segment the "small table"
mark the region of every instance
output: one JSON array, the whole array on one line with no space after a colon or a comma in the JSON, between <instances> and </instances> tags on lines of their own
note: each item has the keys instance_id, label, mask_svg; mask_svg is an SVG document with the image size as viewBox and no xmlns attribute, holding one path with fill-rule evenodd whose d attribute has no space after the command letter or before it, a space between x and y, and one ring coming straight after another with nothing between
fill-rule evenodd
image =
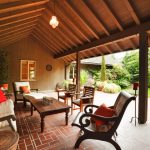
<instances>
[{"instance_id":1,"label":"small table","mask_svg":"<svg viewBox=\"0 0 150 150\"><path fill-rule=\"evenodd\" d=\"M6 131L8 130L4 131L0 131L0 150L16 150L19 138L19 136L17 132L11 131Z\"/></svg>"},{"instance_id":2,"label":"small table","mask_svg":"<svg viewBox=\"0 0 150 150\"><path fill-rule=\"evenodd\" d=\"M35 108L38 112L40 114L41 120L41 132L45 131L44 130L44 120L45 116L50 115L51 115L64 112L66 113L65 117L66 125L68 125L68 118L69 108L70 110L71 106L69 106L66 104L59 101L54 98L52 98L53 103L52 101L52 103L48 105L44 104L42 99L32 99L28 100L31 102L31 117L33 114L33 108Z\"/></svg>"}]
</instances>

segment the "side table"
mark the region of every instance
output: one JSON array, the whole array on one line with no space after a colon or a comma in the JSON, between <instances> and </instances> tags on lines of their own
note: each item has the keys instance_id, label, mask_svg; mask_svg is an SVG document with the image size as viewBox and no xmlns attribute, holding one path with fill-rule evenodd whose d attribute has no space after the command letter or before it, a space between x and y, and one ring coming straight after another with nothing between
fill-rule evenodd
<instances>
[{"instance_id":1,"label":"side table","mask_svg":"<svg viewBox=\"0 0 150 150\"><path fill-rule=\"evenodd\" d=\"M6 131L0 131L0 150L16 150L17 149L17 145L19 140L19 134L17 132L5 130Z\"/></svg>"}]
</instances>

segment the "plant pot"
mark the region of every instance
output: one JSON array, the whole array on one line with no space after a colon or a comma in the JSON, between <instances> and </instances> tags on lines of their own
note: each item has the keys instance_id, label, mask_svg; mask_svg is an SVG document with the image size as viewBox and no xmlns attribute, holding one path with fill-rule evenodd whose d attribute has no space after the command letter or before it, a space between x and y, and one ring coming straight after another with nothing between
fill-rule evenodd
<instances>
[{"instance_id":1,"label":"plant pot","mask_svg":"<svg viewBox=\"0 0 150 150\"><path fill-rule=\"evenodd\" d=\"M0 87L2 90L8 90L8 84L1 84Z\"/></svg>"}]
</instances>

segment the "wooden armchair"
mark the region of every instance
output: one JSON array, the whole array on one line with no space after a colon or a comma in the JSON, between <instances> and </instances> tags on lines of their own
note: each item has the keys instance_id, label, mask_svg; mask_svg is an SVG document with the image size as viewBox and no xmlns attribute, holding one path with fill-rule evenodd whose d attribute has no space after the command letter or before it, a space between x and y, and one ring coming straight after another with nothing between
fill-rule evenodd
<instances>
[{"instance_id":1,"label":"wooden armchair","mask_svg":"<svg viewBox=\"0 0 150 150\"><path fill-rule=\"evenodd\" d=\"M93 107L98 108L98 106L94 105L89 105L85 107L84 112L85 113L80 112L75 119L72 124L72 126L76 126L80 128L84 133L84 134L80 136L76 142L74 147L77 148L79 148L79 146L83 140L89 139L93 139L105 141L111 143L117 150L121 150L120 146L112 139L112 136L116 134L116 131L120 123L126 109L129 103L133 100L135 100L135 97L132 96L126 92L120 92L119 96L118 96L114 105L114 106L110 107L112 108L116 111L116 115L112 117L107 117L96 115L95 115L92 113ZM91 117L96 119L97 120L106 121L106 123L103 127L102 129L101 125L99 129L96 128L94 123L92 123L91 118ZM105 129L104 127L105 126Z\"/></svg>"},{"instance_id":2,"label":"wooden armchair","mask_svg":"<svg viewBox=\"0 0 150 150\"><path fill-rule=\"evenodd\" d=\"M17 103L17 101L23 101L25 106L26 106L26 104L25 100L23 96L23 91L21 91L20 87L23 86L27 86L29 90L29 91L33 91L38 92L38 89L31 89L30 86L29 82L14 82L12 83L15 100L15 103Z\"/></svg>"},{"instance_id":3,"label":"wooden armchair","mask_svg":"<svg viewBox=\"0 0 150 150\"><path fill-rule=\"evenodd\" d=\"M14 111L14 104L12 100L10 99L9 99L4 102L0 103L0 131L6 130L10 130L10 129L14 131L17 131L16 120L15 114Z\"/></svg>"},{"instance_id":4,"label":"wooden armchair","mask_svg":"<svg viewBox=\"0 0 150 150\"><path fill-rule=\"evenodd\" d=\"M84 111L83 110L83 106L90 105L88 104L93 104L94 96L95 92L95 88L88 86L84 86L83 94L82 97L81 95L79 99L75 99L75 101L72 97L71 104L72 108L71 109L71 114L73 114L73 109L75 109L73 105L77 105L80 109L80 112ZM76 93L77 95L81 93Z\"/></svg>"},{"instance_id":5,"label":"wooden armchair","mask_svg":"<svg viewBox=\"0 0 150 150\"><path fill-rule=\"evenodd\" d=\"M68 99L70 98L71 99L76 91L76 85L74 84L69 84L68 86L68 90L61 89L59 90L60 89L57 90L58 96L58 100L61 99L63 99L65 103L69 104L68 103Z\"/></svg>"}]
</instances>

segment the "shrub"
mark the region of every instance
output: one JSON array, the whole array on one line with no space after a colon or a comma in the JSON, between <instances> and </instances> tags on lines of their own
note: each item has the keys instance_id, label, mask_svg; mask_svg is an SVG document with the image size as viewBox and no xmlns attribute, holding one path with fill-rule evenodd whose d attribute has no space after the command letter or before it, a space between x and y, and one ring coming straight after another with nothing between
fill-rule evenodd
<instances>
[{"instance_id":1,"label":"shrub","mask_svg":"<svg viewBox=\"0 0 150 150\"><path fill-rule=\"evenodd\" d=\"M97 90L102 91L106 83L107 85L107 82L106 81L102 82L101 81L97 81L96 84L96 86Z\"/></svg>"},{"instance_id":2,"label":"shrub","mask_svg":"<svg viewBox=\"0 0 150 150\"><path fill-rule=\"evenodd\" d=\"M112 80L111 78L112 81L120 86L122 87L120 88L127 88L130 84L130 80L131 76L127 70L120 65L118 64L114 65L113 64L113 69L111 70L112 76Z\"/></svg>"},{"instance_id":3,"label":"shrub","mask_svg":"<svg viewBox=\"0 0 150 150\"><path fill-rule=\"evenodd\" d=\"M121 91L121 87L117 85L114 83L108 83L106 84L105 84L104 88L102 90L103 92L110 93L117 93Z\"/></svg>"},{"instance_id":4,"label":"shrub","mask_svg":"<svg viewBox=\"0 0 150 150\"><path fill-rule=\"evenodd\" d=\"M95 82L94 79L90 78L87 80L87 81L86 85L89 86L94 86Z\"/></svg>"},{"instance_id":5,"label":"shrub","mask_svg":"<svg viewBox=\"0 0 150 150\"><path fill-rule=\"evenodd\" d=\"M87 83L88 77L88 72L84 70L81 70L80 77L80 83L82 87L85 83Z\"/></svg>"}]
</instances>

